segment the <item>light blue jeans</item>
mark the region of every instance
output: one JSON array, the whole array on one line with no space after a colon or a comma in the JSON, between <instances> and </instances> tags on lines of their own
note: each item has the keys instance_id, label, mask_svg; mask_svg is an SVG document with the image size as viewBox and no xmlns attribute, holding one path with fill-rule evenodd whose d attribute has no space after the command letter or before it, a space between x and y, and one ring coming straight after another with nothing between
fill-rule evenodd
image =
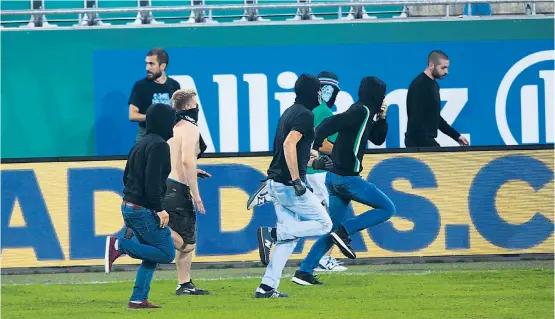
<instances>
[{"instance_id":1,"label":"light blue jeans","mask_svg":"<svg viewBox=\"0 0 555 319\"><path fill-rule=\"evenodd\" d=\"M276 231L278 240L261 283L277 289L286 263L296 246L299 238L324 235L330 232L332 227L332 222L324 207L320 203L318 199L311 191L307 189L306 193L301 196L296 196L294 188L268 179L267 184L268 192L273 198L277 219Z\"/></svg>"},{"instance_id":2,"label":"light blue jeans","mask_svg":"<svg viewBox=\"0 0 555 319\"><path fill-rule=\"evenodd\" d=\"M390 219L396 212L396 208L390 199L380 190L373 184L363 179L359 176L341 176L327 171L326 180L326 184L329 194L329 214L333 223L333 230L337 231L342 224L350 236L359 231L382 223ZM325 234L315 242L307 256L301 264L300 270L304 272L312 273L325 253L333 246L333 242L329 234ZM345 220L347 208L352 200L374 208L358 216Z\"/></svg>"},{"instance_id":3,"label":"light blue jeans","mask_svg":"<svg viewBox=\"0 0 555 319\"><path fill-rule=\"evenodd\" d=\"M158 263L171 263L175 257L175 251L169 227L164 228L160 228L160 221L158 215L152 210L141 207L133 207L123 204L121 208L125 225L133 230L136 239L132 239L118 238L119 250L133 258L143 260L137 272L134 289L130 301L142 301L148 299L151 282Z\"/></svg>"}]
</instances>

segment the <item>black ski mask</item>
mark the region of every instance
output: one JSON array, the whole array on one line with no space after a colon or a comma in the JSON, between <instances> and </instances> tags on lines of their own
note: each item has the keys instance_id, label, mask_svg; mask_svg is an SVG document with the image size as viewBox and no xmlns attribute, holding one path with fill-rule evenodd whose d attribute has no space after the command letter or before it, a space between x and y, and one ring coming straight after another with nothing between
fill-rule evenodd
<instances>
[{"instance_id":1,"label":"black ski mask","mask_svg":"<svg viewBox=\"0 0 555 319\"><path fill-rule=\"evenodd\" d=\"M320 105L321 94L320 83L316 77L312 75L302 74L297 80L295 84L295 90L296 96L295 103L304 105L306 107L310 110L312 110Z\"/></svg>"}]
</instances>

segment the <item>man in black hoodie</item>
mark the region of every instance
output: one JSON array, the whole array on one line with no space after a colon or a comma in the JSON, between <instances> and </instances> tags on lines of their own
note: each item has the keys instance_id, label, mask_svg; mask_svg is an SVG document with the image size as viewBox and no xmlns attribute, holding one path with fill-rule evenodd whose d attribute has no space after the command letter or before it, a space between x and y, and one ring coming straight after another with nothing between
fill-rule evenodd
<instances>
[{"instance_id":1,"label":"man in black hoodie","mask_svg":"<svg viewBox=\"0 0 555 319\"><path fill-rule=\"evenodd\" d=\"M318 265L320 259L335 243L346 257L353 259L357 257L350 245L350 235L388 220L395 214L395 207L389 198L372 184L364 179L359 175L363 168L362 163L368 140L372 141L375 145L381 145L385 140L388 128L385 112L382 107L385 96L386 84L374 77L366 77L362 80L359 90L359 101L354 104L345 112L325 119L316 129L313 149L317 150L321 147L324 139L329 136L338 133L331 155L334 167L326 174L326 184L329 194L329 213L332 218L333 226L333 231L319 238L312 247L309 253L292 279L296 283L302 285L309 285L322 284L313 275L313 271ZM345 214L351 199L374 208L354 218L344 221Z\"/></svg>"},{"instance_id":2,"label":"man in black hoodie","mask_svg":"<svg viewBox=\"0 0 555 319\"><path fill-rule=\"evenodd\" d=\"M306 174L307 166L311 165L314 169L329 169L332 163L326 156L318 159L311 156L311 147L314 137L314 117L312 110L320 104L321 98L320 82L315 76L302 74L295 84L296 99L294 104L286 110L280 118L274 140L273 158L267 173L267 189L273 200L277 217L277 227L262 227L258 230L259 252L263 263L268 265L260 286L256 289L255 298L289 297L287 294L281 293L277 290L285 264L296 246L299 238L314 236L320 236L329 232L332 226L330 218L318 199L311 191L307 191ZM270 260L270 249L275 243L275 249Z\"/></svg>"},{"instance_id":3,"label":"man in black hoodie","mask_svg":"<svg viewBox=\"0 0 555 319\"><path fill-rule=\"evenodd\" d=\"M167 142L173 135L173 128L175 121L175 112L166 104L154 104L148 108L146 116L146 133L130 151L123 176L124 196L121 207L124 222L127 227L132 229L137 240L109 236L106 240L105 263L105 272L109 273L115 260L124 255L143 260L138 270L133 293L128 304L128 309L155 308L161 308L152 304L148 300L151 280L158 263L171 263L176 255L168 224L170 215L162 208L163 201L166 190L166 180L171 171L170 156L170 149Z\"/></svg>"}]
</instances>

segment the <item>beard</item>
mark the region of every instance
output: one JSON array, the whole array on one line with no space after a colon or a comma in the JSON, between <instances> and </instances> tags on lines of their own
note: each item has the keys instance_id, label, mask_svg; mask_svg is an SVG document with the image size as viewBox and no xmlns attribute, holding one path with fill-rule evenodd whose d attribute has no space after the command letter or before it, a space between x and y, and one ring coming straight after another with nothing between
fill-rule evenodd
<instances>
[{"instance_id":1,"label":"beard","mask_svg":"<svg viewBox=\"0 0 555 319\"><path fill-rule=\"evenodd\" d=\"M155 81L162 76L162 72L158 72L154 73L151 72L147 72L147 75L148 79Z\"/></svg>"},{"instance_id":2,"label":"beard","mask_svg":"<svg viewBox=\"0 0 555 319\"><path fill-rule=\"evenodd\" d=\"M441 75L440 74L436 68L434 68L432 72L432 75L434 78L441 79L444 77Z\"/></svg>"}]
</instances>

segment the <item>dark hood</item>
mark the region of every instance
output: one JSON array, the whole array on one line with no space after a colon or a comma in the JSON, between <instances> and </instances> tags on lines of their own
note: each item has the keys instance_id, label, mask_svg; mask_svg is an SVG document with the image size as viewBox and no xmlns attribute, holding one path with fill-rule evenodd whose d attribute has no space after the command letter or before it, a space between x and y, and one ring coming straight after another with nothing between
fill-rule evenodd
<instances>
[{"instance_id":1,"label":"dark hood","mask_svg":"<svg viewBox=\"0 0 555 319\"><path fill-rule=\"evenodd\" d=\"M304 105L306 107L311 110L315 108L320 105L320 81L314 76L310 75L302 74L297 80L295 84L295 90L296 96L295 103Z\"/></svg>"},{"instance_id":2,"label":"dark hood","mask_svg":"<svg viewBox=\"0 0 555 319\"><path fill-rule=\"evenodd\" d=\"M377 113L380 109L385 97L386 88L386 84L377 78L375 77L365 77L361 82L358 94L359 98L359 102L363 104L368 107L373 114Z\"/></svg>"},{"instance_id":3,"label":"dark hood","mask_svg":"<svg viewBox=\"0 0 555 319\"><path fill-rule=\"evenodd\" d=\"M152 133L156 134L160 136L166 141L173 137L173 128L175 121L175 112L169 105L158 103L150 106L147 111L146 118L146 133Z\"/></svg>"}]
</instances>

